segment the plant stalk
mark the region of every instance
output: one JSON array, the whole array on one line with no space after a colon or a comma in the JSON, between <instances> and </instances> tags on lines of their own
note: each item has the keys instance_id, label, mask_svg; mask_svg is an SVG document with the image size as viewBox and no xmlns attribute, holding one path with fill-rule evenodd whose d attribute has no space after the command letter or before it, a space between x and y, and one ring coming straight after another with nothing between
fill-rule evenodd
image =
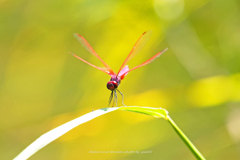
<instances>
[{"instance_id":1,"label":"plant stalk","mask_svg":"<svg viewBox=\"0 0 240 160\"><path fill-rule=\"evenodd\" d=\"M187 137L174 122L168 114L166 118L173 128L184 142L190 150L198 160L206 160L203 156L194 145Z\"/></svg>"}]
</instances>

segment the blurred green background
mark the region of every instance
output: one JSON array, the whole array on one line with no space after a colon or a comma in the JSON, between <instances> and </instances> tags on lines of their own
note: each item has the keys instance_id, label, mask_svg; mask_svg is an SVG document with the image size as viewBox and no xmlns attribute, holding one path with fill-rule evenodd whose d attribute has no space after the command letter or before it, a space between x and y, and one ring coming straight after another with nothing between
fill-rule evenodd
<instances>
[{"instance_id":1,"label":"blurred green background","mask_svg":"<svg viewBox=\"0 0 240 160\"><path fill-rule=\"evenodd\" d=\"M84 36L104 61L117 71L137 40L144 31L152 30L153 34L147 44L141 52L129 62L130 69L144 61L165 48L170 48L162 56L151 64L138 69L128 74L121 84L119 88L125 97L125 104L165 108L170 111L170 115L179 126L207 159L224 160L228 159L235 160L240 159L240 26L240 2L236 0L201 0L197 1L183 0L156 0L148 1L106 0L34 1L0 0L0 156L1 160L12 159L37 138L44 133L72 119L96 109L107 107L110 91L105 87L110 77L73 57L69 52L70 51L92 63L98 66L102 66L101 62L95 57L88 53L74 37L72 33L78 33ZM78 127L47 146L35 154L30 159L46 159L67 160L72 159L137 160L142 159L153 160L157 159L168 160L182 159L187 160L195 159L188 149L165 120L143 115L121 111L117 111L100 117ZM92 151L152 151L148 154L98 153L88 153Z\"/></svg>"}]
</instances>

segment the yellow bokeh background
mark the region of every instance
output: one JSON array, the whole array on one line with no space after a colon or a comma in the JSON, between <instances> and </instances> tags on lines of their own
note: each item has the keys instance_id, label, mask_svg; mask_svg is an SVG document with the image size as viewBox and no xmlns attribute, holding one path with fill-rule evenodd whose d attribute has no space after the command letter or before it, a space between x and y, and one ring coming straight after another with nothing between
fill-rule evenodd
<instances>
[{"instance_id":1,"label":"yellow bokeh background","mask_svg":"<svg viewBox=\"0 0 240 160\"><path fill-rule=\"evenodd\" d=\"M107 107L110 91L106 89L106 84L111 77L80 61L69 54L70 51L97 66L103 67L101 62L95 57L88 53L74 37L72 33L79 33L90 43L99 56L117 72L119 68L141 34L146 31L153 30L152 35L143 50L129 62L130 69L166 48L170 48L163 55L152 63L129 73L121 83L119 90L124 94L125 104L135 106L161 107L167 109L173 119L207 159L230 160L240 159L240 118L240 48L240 5L238 1L200 0L201 1L175 0L128 1L120 0L38 1L11 1L1 0L0 5L0 109L0 159L12 159L33 141L46 132L64 123L94 110ZM171 160L179 159L190 160L195 158L166 121L140 114L121 111L116 111L97 118L74 129L50 144L35 154L29 159L73 159L88 159L123 160L145 159L149 160L162 159ZM116 151L120 153L95 153L91 151ZM121 95L117 105L121 105ZM150 153L141 153L145 151Z\"/></svg>"}]
</instances>

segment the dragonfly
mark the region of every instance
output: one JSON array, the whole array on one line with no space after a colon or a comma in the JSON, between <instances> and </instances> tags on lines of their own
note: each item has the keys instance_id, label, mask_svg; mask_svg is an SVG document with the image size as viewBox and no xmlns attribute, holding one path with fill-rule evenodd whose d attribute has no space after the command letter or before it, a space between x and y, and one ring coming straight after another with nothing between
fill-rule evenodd
<instances>
[{"instance_id":1,"label":"dragonfly","mask_svg":"<svg viewBox=\"0 0 240 160\"><path fill-rule=\"evenodd\" d=\"M125 107L123 94L119 91L118 86L119 86L121 82L129 72L148 64L152 62L168 49L169 48L166 48L149 59L141 64L136 66L131 69L129 69L128 65L126 65L129 60L130 60L144 47L150 36L152 32L151 30L148 31L144 32L137 41L125 60L116 74L107 63L104 62L94 50L88 42L80 35L76 33L74 35L77 39L82 45L85 49L101 61L104 66L105 67L99 67L92 64L74 54L75 53L70 52L73 56L91 66L101 71L106 73L111 76L110 81L107 82L107 87L111 92L108 103L108 107L111 103L113 98L113 107L115 102L116 106L117 106L117 91L121 94L122 98L122 103Z\"/></svg>"}]
</instances>

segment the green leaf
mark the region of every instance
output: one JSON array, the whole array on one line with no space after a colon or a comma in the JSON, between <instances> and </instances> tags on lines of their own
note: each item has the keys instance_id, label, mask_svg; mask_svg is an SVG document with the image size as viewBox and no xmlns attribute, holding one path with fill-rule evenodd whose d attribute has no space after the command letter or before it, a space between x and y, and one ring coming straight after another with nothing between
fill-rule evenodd
<instances>
[{"instance_id":1,"label":"green leaf","mask_svg":"<svg viewBox=\"0 0 240 160\"><path fill-rule=\"evenodd\" d=\"M143 107L136 106L132 106L130 107L120 107L119 110L123 110L128 111L140 113L156 117L157 118L163 118L167 119L168 111L165 109L159 108Z\"/></svg>"},{"instance_id":2,"label":"green leaf","mask_svg":"<svg viewBox=\"0 0 240 160\"><path fill-rule=\"evenodd\" d=\"M42 148L46 146L48 144L79 125L89 121L97 117L110 112L117 110L121 110L139 113L148 115L153 116L157 118L163 118L167 120L183 141L195 156L197 159L201 160L205 160L205 159L197 149L186 136L174 122L170 117L167 110L161 108L141 107L136 106L133 106L129 107L120 107L104 108L96 110L79 117L60 126L42 135L25 149L16 157L15 156L14 160L25 160L27 159Z\"/></svg>"},{"instance_id":3,"label":"green leaf","mask_svg":"<svg viewBox=\"0 0 240 160\"><path fill-rule=\"evenodd\" d=\"M119 109L119 107L113 107L111 108L105 108L96 110L79 117L64 124L54 129L53 129L46 133L41 136L37 139L20 153L17 157L14 158L14 160L25 160L27 159L42 148L53 141L79 125L89 121L97 117L102 115L113 111Z\"/></svg>"}]
</instances>

